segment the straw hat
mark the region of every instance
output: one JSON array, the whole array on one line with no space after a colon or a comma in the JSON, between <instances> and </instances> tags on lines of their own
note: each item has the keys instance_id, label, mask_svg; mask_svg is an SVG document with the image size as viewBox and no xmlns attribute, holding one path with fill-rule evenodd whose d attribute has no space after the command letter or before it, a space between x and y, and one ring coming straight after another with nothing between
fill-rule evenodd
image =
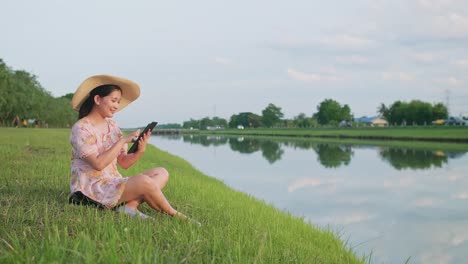
<instances>
[{"instance_id":1,"label":"straw hat","mask_svg":"<svg viewBox=\"0 0 468 264\"><path fill-rule=\"evenodd\" d=\"M91 91L95 88L102 85L115 85L121 88L122 92L122 96L121 100L120 105L117 111L119 111L138 98L140 94L140 89L138 85L134 82L130 80L114 76L108 75L97 75L88 78L82 82L74 94L72 101L72 106L73 110L78 111L83 103L88 97Z\"/></svg>"}]
</instances>

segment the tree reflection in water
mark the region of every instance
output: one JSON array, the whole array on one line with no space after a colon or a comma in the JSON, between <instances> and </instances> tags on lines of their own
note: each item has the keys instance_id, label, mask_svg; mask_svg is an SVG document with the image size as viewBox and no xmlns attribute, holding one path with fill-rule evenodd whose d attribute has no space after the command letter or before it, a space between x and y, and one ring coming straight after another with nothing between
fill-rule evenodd
<instances>
[{"instance_id":1,"label":"tree reflection in water","mask_svg":"<svg viewBox=\"0 0 468 264\"><path fill-rule=\"evenodd\" d=\"M279 144L273 141L263 141L261 145L262 153L263 157L271 164L272 164L276 161L280 160L284 152L281 148Z\"/></svg>"},{"instance_id":2,"label":"tree reflection in water","mask_svg":"<svg viewBox=\"0 0 468 264\"><path fill-rule=\"evenodd\" d=\"M205 146L212 146L210 145L217 146L226 144L228 140L226 137L220 136L208 136L188 135L184 135L183 137L183 141L186 142L193 144L199 144Z\"/></svg>"},{"instance_id":3,"label":"tree reflection in water","mask_svg":"<svg viewBox=\"0 0 468 264\"><path fill-rule=\"evenodd\" d=\"M307 150L312 149L316 152L318 162L326 168L336 168L349 165L354 154L353 148L359 148L358 145L316 142L309 140L294 140L290 141L266 139L250 137L231 137L217 136L195 135L184 135L182 141L193 144L199 144L205 146L218 146L228 144L231 150L245 154L250 154L258 151L262 151L262 155L268 162L272 164L281 159L284 153L283 147L287 147L303 149ZM450 159L458 158L462 156L467 152L425 150L390 147L381 147L379 154L382 159L398 170L409 169L430 169L432 166L441 168Z\"/></svg>"},{"instance_id":4,"label":"tree reflection in water","mask_svg":"<svg viewBox=\"0 0 468 264\"><path fill-rule=\"evenodd\" d=\"M238 152L248 154L253 153L260 150L260 145L259 140L255 139L233 138L229 138L229 144L231 149Z\"/></svg>"},{"instance_id":5,"label":"tree reflection in water","mask_svg":"<svg viewBox=\"0 0 468 264\"><path fill-rule=\"evenodd\" d=\"M463 156L465 152L461 152L439 151L414 149L394 148L384 148L380 151L380 155L383 160L389 162L394 168L398 170L411 169L429 169L432 167L441 168L446 162L447 164L449 158L457 158Z\"/></svg>"},{"instance_id":6,"label":"tree reflection in water","mask_svg":"<svg viewBox=\"0 0 468 264\"><path fill-rule=\"evenodd\" d=\"M328 144L320 143L313 146L314 151L318 154L318 160L324 167L329 168L336 168L342 165L349 165L351 158L354 153L352 150L351 146L347 145L342 145Z\"/></svg>"}]
</instances>

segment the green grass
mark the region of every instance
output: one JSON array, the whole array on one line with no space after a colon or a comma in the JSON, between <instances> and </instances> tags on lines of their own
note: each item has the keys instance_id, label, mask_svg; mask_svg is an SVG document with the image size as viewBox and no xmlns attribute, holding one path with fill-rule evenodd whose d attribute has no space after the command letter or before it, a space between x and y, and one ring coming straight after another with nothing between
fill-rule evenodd
<instances>
[{"instance_id":1,"label":"green grass","mask_svg":"<svg viewBox=\"0 0 468 264\"><path fill-rule=\"evenodd\" d=\"M380 140L408 140L446 142L461 142L468 143L468 127L452 127L444 126L432 127L401 127L379 128L322 128L300 129L247 129L243 130L233 129L213 131L198 131L198 133L223 134L240 135L255 135L271 136L304 137L333 138L375 139ZM194 133L187 130L186 133Z\"/></svg>"},{"instance_id":2,"label":"green grass","mask_svg":"<svg viewBox=\"0 0 468 264\"><path fill-rule=\"evenodd\" d=\"M245 194L231 190L218 180L209 177L196 170L184 160L152 147L148 148L142 159L129 170L121 172L125 175L133 175L156 166L164 166L171 174L171 179L164 191L174 207L198 220L204 225L200 228L155 212L145 205L142 211L153 216L155 220L140 220L121 215L109 210L99 210L88 207L67 204L69 185L70 147L68 141L69 130L49 129L0 129L0 155L2 162L0 173L0 263L60 263L64 262L95 263L260 263L359 263L370 262L363 257L359 258L334 232L317 228L301 219L280 211Z\"/></svg>"}]
</instances>

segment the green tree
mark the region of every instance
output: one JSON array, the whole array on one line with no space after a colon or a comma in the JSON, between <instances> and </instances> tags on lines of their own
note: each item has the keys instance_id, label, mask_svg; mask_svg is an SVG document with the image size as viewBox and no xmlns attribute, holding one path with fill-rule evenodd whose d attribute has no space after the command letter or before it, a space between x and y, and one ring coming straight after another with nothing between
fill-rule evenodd
<instances>
[{"instance_id":1,"label":"green tree","mask_svg":"<svg viewBox=\"0 0 468 264\"><path fill-rule=\"evenodd\" d=\"M200 120L200 129L204 130L208 128L206 127L210 127L213 126L213 121L208 117L206 117Z\"/></svg>"},{"instance_id":2,"label":"green tree","mask_svg":"<svg viewBox=\"0 0 468 264\"><path fill-rule=\"evenodd\" d=\"M448 110L446 106L444 104L440 103L435 103L432 109L432 114L433 120L442 119L447 119L448 117Z\"/></svg>"},{"instance_id":3,"label":"green tree","mask_svg":"<svg viewBox=\"0 0 468 264\"><path fill-rule=\"evenodd\" d=\"M408 108L408 104L400 101L396 101L389 107L388 116L388 120L387 120L390 124L394 124L397 125L402 124L406 121L406 117L405 112Z\"/></svg>"},{"instance_id":4,"label":"green tree","mask_svg":"<svg viewBox=\"0 0 468 264\"><path fill-rule=\"evenodd\" d=\"M15 100L16 98L16 92L13 88L11 84L12 81L11 76L11 71L5 63L0 58L0 120L3 127L9 123L10 117L14 117L13 108L16 104Z\"/></svg>"},{"instance_id":5,"label":"green tree","mask_svg":"<svg viewBox=\"0 0 468 264\"><path fill-rule=\"evenodd\" d=\"M158 124L158 128L163 129L180 129L183 127L180 124L176 123L169 123L165 124Z\"/></svg>"},{"instance_id":6,"label":"green tree","mask_svg":"<svg viewBox=\"0 0 468 264\"><path fill-rule=\"evenodd\" d=\"M70 93L66 94L60 97L61 98L66 98L70 100L71 101L73 97L74 94L73 93Z\"/></svg>"},{"instance_id":7,"label":"green tree","mask_svg":"<svg viewBox=\"0 0 468 264\"><path fill-rule=\"evenodd\" d=\"M351 121L353 120L353 116L352 116L350 107L346 104L341 108L341 120Z\"/></svg>"},{"instance_id":8,"label":"green tree","mask_svg":"<svg viewBox=\"0 0 468 264\"><path fill-rule=\"evenodd\" d=\"M236 115L232 115L229 122L229 127L234 128L235 128L240 125L241 125L247 128L256 128L261 126L261 118L260 116L250 112L243 112Z\"/></svg>"},{"instance_id":9,"label":"green tree","mask_svg":"<svg viewBox=\"0 0 468 264\"><path fill-rule=\"evenodd\" d=\"M281 108L271 103L262 111L262 122L265 127L272 127L276 125L281 119L283 116L283 112L282 114Z\"/></svg>"},{"instance_id":10,"label":"green tree","mask_svg":"<svg viewBox=\"0 0 468 264\"><path fill-rule=\"evenodd\" d=\"M317 122L315 118L311 117L307 117L304 113L300 113L298 116L294 117L293 122L294 126L300 128L304 128L315 127L317 126Z\"/></svg>"},{"instance_id":11,"label":"green tree","mask_svg":"<svg viewBox=\"0 0 468 264\"><path fill-rule=\"evenodd\" d=\"M388 120L389 113L389 109L387 107L384 103L381 103L377 109L377 112L383 117L387 120Z\"/></svg>"},{"instance_id":12,"label":"green tree","mask_svg":"<svg viewBox=\"0 0 468 264\"><path fill-rule=\"evenodd\" d=\"M227 120L219 117L217 117L216 116L212 118L212 122L213 126L218 126L224 128L226 128L228 125Z\"/></svg>"},{"instance_id":13,"label":"green tree","mask_svg":"<svg viewBox=\"0 0 468 264\"><path fill-rule=\"evenodd\" d=\"M2 125L10 125L12 118L17 115L23 119L34 119L38 120L43 124L47 123L51 126L58 127L62 127L69 126L76 121L77 115L70 107L70 103L71 97L54 98L51 94L42 87L35 76L26 71L20 70L16 71L12 70L0 59L0 120Z\"/></svg>"},{"instance_id":14,"label":"green tree","mask_svg":"<svg viewBox=\"0 0 468 264\"><path fill-rule=\"evenodd\" d=\"M308 119L304 113L300 113L298 116L294 117L294 121L293 121L295 126L301 128L305 128L310 126L308 122Z\"/></svg>"},{"instance_id":15,"label":"green tree","mask_svg":"<svg viewBox=\"0 0 468 264\"><path fill-rule=\"evenodd\" d=\"M191 119L188 121L183 122L183 128L188 129L192 128L195 129L200 129L200 122L199 120Z\"/></svg>"},{"instance_id":16,"label":"green tree","mask_svg":"<svg viewBox=\"0 0 468 264\"><path fill-rule=\"evenodd\" d=\"M345 104L343 107L336 101L332 99L326 99L320 103L317 107L318 112L313 115L317 120L319 124L324 125L332 123L337 124L343 120L352 120L351 110L348 105Z\"/></svg>"},{"instance_id":17,"label":"green tree","mask_svg":"<svg viewBox=\"0 0 468 264\"><path fill-rule=\"evenodd\" d=\"M388 112L387 120L391 124L399 125L400 124L408 124L423 125L430 124L433 120L438 119L444 119L448 116L448 112L445 106L441 103L439 103L432 105L429 103L418 100L413 100L408 103L406 102L396 101L389 107Z\"/></svg>"}]
</instances>

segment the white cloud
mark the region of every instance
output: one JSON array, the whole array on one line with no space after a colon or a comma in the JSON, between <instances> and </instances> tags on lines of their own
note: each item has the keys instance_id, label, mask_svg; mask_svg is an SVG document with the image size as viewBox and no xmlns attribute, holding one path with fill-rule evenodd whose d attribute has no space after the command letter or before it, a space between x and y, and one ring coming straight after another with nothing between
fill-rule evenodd
<instances>
[{"instance_id":1,"label":"white cloud","mask_svg":"<svg viewBox=\"0 0 468 264\"><path fill-rule=\"evenodd\" d=\"M452 76L448 78L447 81L448 84L453 86L457 86L462 84L464 82L460 80L455 77Z\"/></svg>"},{"instance_id":2,"label":"white cloud","mask_svg":"<svg viewBox=\"0 0 468 264\"><path fill-rule=\"evenodd\" d=\"M345 225L349 224L353 224L362 222L370 220L375 217L367 213L359 212L352 212L352 213L338 217L340 219L336 221L336 223Z\"/></svg>"},{"instance_id":3,"label":"white cloud","mask_svg":"<svg viewBox=\"0 0 468 264\"><path fill-rule=\"evenodd\" d=\"M448 176L444 177L443 178L443 179L447 179L452 182L455 181L457 181L464 178L465 177L461 174L449 174Z\"/></svg>"},{"instance_id":4,"label":"white cloud","mask_svg":"<svg viewBox=\"0 0 468 264\"><path fill-rule=\"evenodd\" d=\"M320 43L327 46L332 46L338 48L345 48L356 49L367 48L375 44L376 43L372 40L362 37L354 36L346 34L330 36L320 38Z\"/></svg>"},{"instance_id":5,"label":"white cloud","mask_svg":"<svg viewBox=\"0 0 468 264\"><path fill-rule=\"evenodd\" d=\"M318 178L303 178L294 181L288 185L288 192L295 192L296 190L308 187L311 187L326 186L328 191L333 192L336 190L336 185L341 182L343 181L343 179L331 178L325 180Z\"/></svg>"},{"instance_id":6,"label":"white cloud","mask_svg":"<svg viewBox=\"0 0 468 264\"><path fill-rule=\"evenodd\" d=\"M413 76L410 74L405 72L401 72L397 71L398 72L386 71L388 72L383 72L382 75L383 80L390 81L410 81L414 80Z\"/></svg>"},{"instance_id":7,"label":"white cloud","mask_svg":"<svg viewBox=\"0 0 468 264\"><path fill-rule=\"evenodd\" d=\"M461 60L456 60L454 63L454 64L463 69L468 69L468 59L459 59Z\"/></svg>"},{"instance_id":8,"label":"white cloud","mask_svg":"<svg viewBox=\"0 0 468 264\"><path fill-rule=\"evenodd\" d=\"M433 80L438 84L446 88L452 88L456 89L460 88L464 88L464 81L454 76L450 76L446 78L440 78Z\"/></svg>"},{"instance_id":9,"label":"white cloud","mask_svg":"<svg viewBox=\"0 0 468 264\"><path fill-rule=\"evenodd\" d=\"M337 63L342 64L361 65L370 63L369 62L369 58L365 57L366 56L354 55L351 55L347 56L337 56L335 59Z\"/></svg>"},{"instance_id":10,"label":"white cloud","mask_svg":"<svg viewBox=\"0 0 468 264\"><path fill-rule=\"evenodd\" d=\"M288 76L295 80L308 82L319 81L335 81L339 79L333 72L329 73L307 73L296 70L292 68L288 68L287 71Z\"/></svg>"},{"instance_id":11,"label":"white cloud","mask_svg":"<svg viewBox=\"0 0 468 264\"><path fill-rule=\"evenodd\" d=\"M441 252L440 253L441 249L430 249L432 250L423 251L418 257L416 262L419 263L430 263L447 264L452 263L453 259L454 258L448 254L450 253L445 252Z\"/></svg>"},{"instance_id":12,"label":"white cloud","mask_svg":"<svg viewBox=\"0 0 468 264\"><path fill-rule=\"evenodd\" d=\"M427 198L422 198L415 200L412 204L417 207L432 207L437 204L441 202L434 199L426 197Z\"/></svg>"},{"instance_id":13,"label":"white cloud","mask_svg":"<svg viewBox=\"0 0 468 264\"><path fill-rule=\"evenodd\" d=\"M422 7L428 9L439 10L446 7L448 7L454 2L451 0L418 0L417 2L421 8Z\"/></svg>"},{"instance_id":14,"label":"white cloud","mask_svg":"<svg viewBox=\"0 0 468 264\"><path fill-rule=\"evenodd\" d=\"M280 38L278 42L280 45L288 47L293 47L304 44L299 38L291 35L287 35L280 37Z\"/></svg>"},{"instance_id":15,"label":"white cloud","mask_svg":"<svg viewBox=\"0 0 468 264\"><path fill-rule=\"evenodd\" d=\"M468 192L461 192L463 193L459 193L454 196L454 198L461 200L465 200L468 199Z\"/></svg>"},{"instance_id":16,"label":"white cloud","mask_svg":"<svg viewBox=\"0 0 468 264\"><path fill-rule=\"evenodd\" d=\"M454 246L458 246L468 241L468 230L464 230L457 232L451 240L451 244Z\"/></svg>"},{"instance_id":17,"label":"white cloud","mask_svg":"<svg viewBox=\"0 0 468 264\"><path fill-rule=\"evenodd\" d=\"M317 178L306 178L302 179L295 181L288 186L288 192L290 192L290 193L302 188L307 187L315 187L319 186L323 184L322 180Z\"/></svg>"},{"instance_id":18,"label":"white cloud","mask_svg":"<svg viewBox=\"0 0 468 264\"><path fill-rule=\"evenodd\" d=\"M412 56L415 60L420 62L427 63L434 62L437 58L438 56L432 53L413 53Z\"/></svg>"},{"instance_id":19,"label":"white cloud","mask_svg":"<svg viewBox=\"0 0 468 264\"><path fill-rule=\"evenodd\" d=\"M412 176L407 175L403 175L399 177L395 179L396 178L385 180L384 179L383 185L385 189L400 188L405 188L410 187L416 184L416 179Z\"/></svg>"},{"instance_id":20,"label":"white cloud","mask_svg":"<svg viewBox=\"0 0 468 264\"><path fill-rule=\"evenodd\" d=\"M223 65L231 65L232 63L232 61L230 59L222 57L215 57L214 60L215 63Z\"/></svg>"},{"instance_id":21,"label":"white cloud","mask_svg":"<svg viewBox=\"0 0 468 264\"><path fill-rule=\"evenodd\" d=\"M374 219L376 216L372 214L364 212L360 212L354 211L356 212L341 212L323 217L317 218L312 220L315 222L327 224L327 225L331 223L337 225L342 225L355 224Z\"/></svg>"},{"instance_id":22,"label":"white cloud","mask_svg":"<svg viewBox=\"0 0 468 264\"><path fill-rule=\"evenodd\" d=\"M454 13L453 13L448 16L448 21L449 21L451 26L455 27L455 30L458 31L462 31L465 33L467 33L468 27L468 18L464 16Z\"/></svg>"},{"instance_id":23,"label":"white cloud","mask_svg":"<svg viewBox=\"0 0 468 264\"><path fill-rule=\"evenodd\" d=\"M468 36L468 18L462 15L455 13L449 13L451 14L436 16L433 20L434 22L432 30L437 36L442 37L464 37Z\"/></svg>"}]
</instances>

